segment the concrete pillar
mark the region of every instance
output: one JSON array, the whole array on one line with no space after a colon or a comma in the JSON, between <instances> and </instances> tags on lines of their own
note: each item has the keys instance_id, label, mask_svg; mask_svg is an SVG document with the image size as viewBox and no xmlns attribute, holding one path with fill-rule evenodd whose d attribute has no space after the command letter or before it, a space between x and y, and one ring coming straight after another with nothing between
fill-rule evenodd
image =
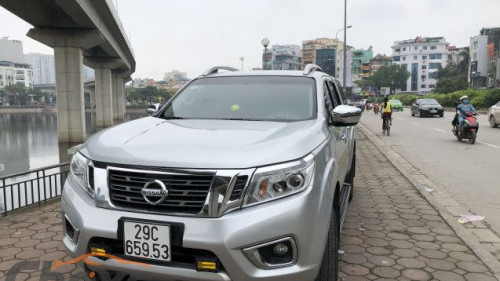
<instances>
[{"instance_id":1,"label":"concrete pillar","mask_svg":"<svg viewBox=\"0 0 500 281\"><path fill-rule=\"evenodd\" d=\"M83 72L82 74L83 60L82 49L73 47L54 47L55 63L55 71L58 124L58 138L60 142L80 143L86 140L85 116L84 105Z\"/></svg>"},{"instance_id":2,"label":"concrete pillar","mask_svg":"<svg viewBox=\"0 0 500 281\"><path fill-rule=\"evenodd\" d=\"M97 128L105 128L113 125L114 112L113 111L113 82L111 69L99 68L95 68L95 77L96 111L96 124Z\"/></svg>"},{"instance_id":3,"label":"concrete pillar","mask_svg":"<svg viewBox=\"0 0 500 281\"><path fill-rule=\"evenodd\" d=\"M90 109L95 109L96 105L95 94L95 88L89 87L88 89L89 93L90 103Z\"/></svg>"},{"instance_id":4,"label":"concrete pillar","mask_svg":"<svg viewBox=\"0 0 500 281\"><path fill-rule=\"evenodd\" d=\"M114 122L117 123L123 122L125 118L125 103L124 84L124 80L121 73L113 73L113 114Z\"/></svg>"}]
</instances>

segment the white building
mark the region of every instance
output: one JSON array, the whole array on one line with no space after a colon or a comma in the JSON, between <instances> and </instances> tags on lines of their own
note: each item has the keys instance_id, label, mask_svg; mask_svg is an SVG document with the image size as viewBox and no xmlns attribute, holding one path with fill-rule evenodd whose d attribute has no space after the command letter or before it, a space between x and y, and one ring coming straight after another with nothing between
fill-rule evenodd
<instances>
[{"instance_id":1,"label":"white building","mask_svg":"<svg viewBox=\"0 0 500 281\"><path fill-rule=\"evenodd\" d=\"M46 84L55 84L55 72L54 57L53 55L36 53L29 53L25 55L25 59L26 63L32 66L33 70L33 79L35 85Z\"/></svg>"},{"instance_id":2,"label":"white building","mask_svg":"<svg viewBox=\"0 0 500 281\"><path fill-rule=\"evenodd\" d=\"M410 74L406 86L400 91L405 92L417 92L421 93L430 92L434 89L437 82L437 75L438 69L446 67L449 53L448 48L449 44L444 37L425 37L423 38L419 36L418 38L400 41L395 41L392 47L392 53L393 63L404 66Z\"/></svg>"},{"instance_id":3,"label":"white building","mask_svg":"<svg viewBox=\"0 0 500 281\"><path fill-rule=\"evenodd\" d=\"M477 82L482 77L486 77L488 68L488 52L487 48L488 42L488 35L478 35L470 38L470 65L469 70L468 81L471 82L471 78ZM472 84L475 85L474 81Z\"/></svg>"},{"instance_id":4,"label":"white building","mask_svg":"<svg viewBox=\"0 0 500 281\"><path fill-rule=\"evenodd\" d=\"M448 51L449 51L448 58L448 64L450 64L452 63L457 65L464 60L464 56L460 55L464 52L470 53L469 52L469 47L462 47L458 48L455 46L449 46Z\"/></svg>"},{"instance_id":5,"label":"white building","mask_svg":"<svg viewBox=\"0 0 500 281\"><path fill-rule=\"evenodd\" d=\"M7 86L19 84L26 86L24 87L33 88L33 72L30 66L26 64L19 64L10 62L0 61L0 90Z\"/></svg>"},{"instance_id":6,"label":"white building","mask_svg":"<svg viewBox=\"0 0 500 281\"><path fill-rule=\"evenodd\" d=\"M187 76L186 72L181 72L178 70L171 70L173 71L164 74L164 80L167 81L174 81L176 82L189 80L187 77Z\"/></svg>"},{"instance_id":7,"label":"white building","mask_svg":"<svg viewBox=\"0 0 500 281\"><path fill-rule=\"evenodd\" d=\"M344 69L344 51L343 49L338 52L339 54L338 79L341 85L344 87L352 87L352 48L348 47L346 55L346 72L345 70L346 76L346 84L345 86L343 85Z\"/></svg>"},{"instance_id":8,"label":"white building","mask_svg":"<svg viewBox=\"0 0 500 281\"><path fill-rule=\"evenodd\" d=\"M274 45L271 47L272 57L272 69L277 70L300 70L302 67L301 56L302 58L302 51L300 45Z\"/></svg>"},{"instance_id":9,"label":"white building","mask_svg":"<svg viewBox=\"0 0 500 281\"><path fill-rule=\"evenodd\" d=\"M8 37L4 37L0 38L0 61L4 61L11 62L19 64L23 64L25 62L23 54L23 48L22 41L16 40L9 40Z\"/></svg>"}]
</instances>

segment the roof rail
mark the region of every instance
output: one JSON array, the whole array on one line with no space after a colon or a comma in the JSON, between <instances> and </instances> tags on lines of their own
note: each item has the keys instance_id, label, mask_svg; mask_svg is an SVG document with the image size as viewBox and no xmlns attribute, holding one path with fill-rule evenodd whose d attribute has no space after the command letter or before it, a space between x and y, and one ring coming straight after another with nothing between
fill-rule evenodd
<instances>
[{"instance_id":1,"label":"roof rail","mask_svg":"<svg viewBox=\"0 0 500 281\"><path fill-rule=\"evenodd\" d=\"M305 68L303 73L304 75L308 75L315 71L322 71L322 68L315 64L307 64Z\"/></svg>"},{"instance_id":2,"label":"roof rail","mask_svg":"<svg viewBox=\"0 0 500 281\"><path fill-rule=\"evenodd\" d=\"M206 71L205 72L202 76L207 76L213 74L218 73L219 70L237 71L240 71L237 69L232 67L224 66L217 66L210 68Z\"/></svg>"}]
</instances>

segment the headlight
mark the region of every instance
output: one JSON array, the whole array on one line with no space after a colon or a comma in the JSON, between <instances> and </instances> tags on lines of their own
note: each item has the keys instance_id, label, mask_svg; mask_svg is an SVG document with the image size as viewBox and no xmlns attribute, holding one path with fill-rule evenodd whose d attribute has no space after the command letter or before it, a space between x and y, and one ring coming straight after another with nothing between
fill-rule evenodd
<instances>
[{"instance_id":1,"label":"headlight","mask_svg":"<svg viewBox=\"0 0 500 281\"><path fill-rule=\"evenodd\" d=\"M81 153L77 152L72 158L70 166L70 171L73 177L73 181L81 188L87 192L90 196L94 197L94 190L89 183L89 166L93 171L93 167L90 167L92 163L89 159L85 158ZM91 180L93 183L93 178Z\"/></svg>"},{"instance_id":2,"label":"headlight","mask_svg":"<svg viewBox=\"0 0 500 281\"><path fill-rule=\"evenodd\" d=\"M294 194L303 191L310 185L314 172L314 155L309 155L302 159L292 162L265 167L259 168L256 171L251 181L249 191L245 197L243 205L247 206L269 201Z\"/></svg>"}]
</instances>

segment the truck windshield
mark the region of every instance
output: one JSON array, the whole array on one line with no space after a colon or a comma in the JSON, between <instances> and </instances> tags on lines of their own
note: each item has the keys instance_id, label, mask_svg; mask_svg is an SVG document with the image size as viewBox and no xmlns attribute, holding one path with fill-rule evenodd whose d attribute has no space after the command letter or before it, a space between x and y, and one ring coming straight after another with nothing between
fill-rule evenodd
<instances>
[{"instance_id":1,"label":"truck windshield","mask_svg":"<svg viewBox=\"0 0 500 281\"><path fill-rule=\"evenodd\" d=\"M162 115L166 119L210 119L233 120L266 121L301 121L316 118L315 80L307 77L262 76L224 77L203 78L192 82L177 95L167 106Z\"/></svg>"}]
</instances>

